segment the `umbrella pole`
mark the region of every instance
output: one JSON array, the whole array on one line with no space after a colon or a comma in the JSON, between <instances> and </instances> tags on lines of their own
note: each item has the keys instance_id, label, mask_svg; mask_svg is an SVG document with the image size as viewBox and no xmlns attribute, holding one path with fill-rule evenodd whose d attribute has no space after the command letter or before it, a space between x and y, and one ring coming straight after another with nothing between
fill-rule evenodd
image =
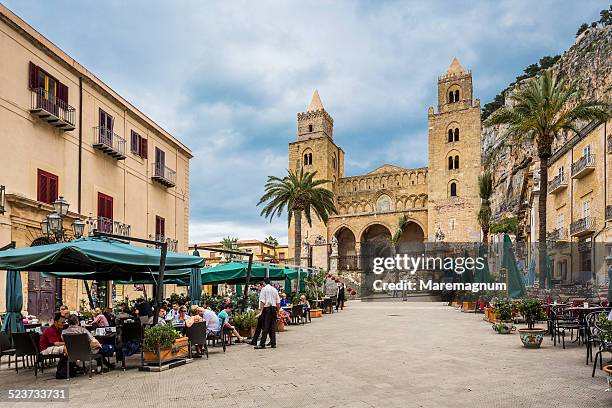
<instances>
[{"instance_id":1,"label":"umbrella pole","mask_svg":"<svg viewBox=\"0 0 612 408\"><path fill-rule=\"evenodd\" d=\"M153 327L157 324L161 305L163 290L164 275L165 267L167 252L167 242L163 242L159 244L161 248L160 263L158 279L156 281L156 296L154 313L153 320Z\"/></svg>"},{"instance_id":2,"label":"umbrella pole","mask_svg":"<svg viewBox=\"0 0 612 408\"><path fill-rule=\"evenodd\" d=\"M83 280L84 284L88 298L90 307L93 310L95 307L92 296L90 287L89 286L87 280Z\"/></svg>"},{"instance_id":3,"label":"umbrella pole","mask_svg":"<svg viewBox=\"0 0 612 408\"><path fill-rule=\"evenodd\" d=\"M246 306L247 298L249 291L250 280L252 267L253 255L251 252L249 255L248 265L246 275L245 285L243 293L242 310L243 313L246 309Z\"/></svg>"}]
</instances>

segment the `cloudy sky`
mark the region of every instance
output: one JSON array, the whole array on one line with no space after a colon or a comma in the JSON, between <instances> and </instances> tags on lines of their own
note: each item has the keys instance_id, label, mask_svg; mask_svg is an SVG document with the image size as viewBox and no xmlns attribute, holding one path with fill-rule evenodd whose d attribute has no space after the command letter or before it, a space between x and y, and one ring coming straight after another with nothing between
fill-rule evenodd
<instances>
[{"instance_id":1,"label":"cloudy sky","mask_svg":"<svg viewBox=\"0 0 612 408\"><path fill-rule=\"evenodd\" d=\"M256 204L268 175L283 175L287 166L287 143L296 140L296 113L305 110L314 89L318 89L325 107L334 119L335 142L346 151L346 175L362 174L386 162L403 166L425 166L427 161L427 107L435 104L437 77L445 72L454 55L474 74L474 93L485 104L527 66L545 55L555 55L571 45L580 23L597 20L599 11L609 5L607 1L362 1L127 1L50 1L2 0L2 2L191 148L195 156L191 163L191 242L212 241L228 235L246 239L262 239L270 233L286 243L286 218L269 222L261 218Z\"/></svg>"}]
</instances>

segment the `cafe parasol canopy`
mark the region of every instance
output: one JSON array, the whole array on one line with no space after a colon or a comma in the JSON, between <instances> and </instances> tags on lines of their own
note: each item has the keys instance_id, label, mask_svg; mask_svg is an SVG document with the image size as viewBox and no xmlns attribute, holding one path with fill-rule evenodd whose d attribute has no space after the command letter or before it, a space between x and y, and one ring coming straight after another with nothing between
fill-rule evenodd
<instances>
[{"instance_id":1,"label":"cafe parasol canopy","mask_svg":"<svg viewBox=\"0 0 612 408\"><path fill-rule=\"evenodd\" d=\"M248 264L241 262L228 262L230 263L220 264L213 267L201 269L202 285L223 283L232 284L242 284L246 283ZM273 280L284 280L287 275L284 268L270 266L256 265L251 265L250 279L262 279L268 277Z\"/></svg>"},{"instance_id":2,"label":"cafe parasol canopy","mask_svg":"<svg viewBox=\"0 0 612 408\"><path fill-rule=\"evenodd\" d=\"M132 280L147 279L157 274L160 267L161 253L160 249L144 246L130 245L119 240L103 237L88 237L67 242L24 248L12 249L0 252L0 270L11 270L44 272L57 277L81 279L116 280ZM165 275L169 277L173 275L173 271L189 268L197 268L202 266L204 262L203 258L168 251L165 261Z\"/></svg>"}]
</instances>

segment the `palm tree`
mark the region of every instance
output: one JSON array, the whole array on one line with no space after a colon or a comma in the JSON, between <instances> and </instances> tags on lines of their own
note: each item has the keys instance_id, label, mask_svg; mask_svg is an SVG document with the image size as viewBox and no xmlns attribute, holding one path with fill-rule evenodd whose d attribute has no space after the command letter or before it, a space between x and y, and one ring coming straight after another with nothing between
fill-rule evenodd
<instances>
[{"instance_id":1,"label":"palm tree","mask_svg":"<svg viewBox=\"0 0 612 408\"><path fill-rule=\"evenodd\" d=\"M236 250L237 248L238 242L238 238L236 237L232 237L234 238L227 236L229 237L224 237L221 241L221 245L222 249L229 250L229 251ZM226 254L225 257L228 261L231 261L236 257L232 254Z\"/></svg>"},{"instance_id":2,"label":"palm tree","mask_svg":"<svg viewBox=\"0 0 612 408\"><path fill-rule=\"evenodd\" d=\"M264 243L274 246L278 246L279 245L278 240L274 237L270 235L264 241Z\"/></svg>"},{"instance_id":3,"label":"palm tree","mask_svg":"<svg viewBox=\"0 0 612 408\"><path fill-rule=\"evenodd\" d=\"M506 136L516 142L527 139L535 143L540 164L540 191L538 203L539 224L538 229L538 261L540 273L540 285L544 288L545 280L546 250L546 206L548 174L547 176L548 160L552 154L552 145L554 141L561 132L579 132L577 127L580 122L597 120L603 122L610 118L609 107L606 103L593 100L583 100L581 90L575 83L571 83L559 78L549 69L529 81L522 87L511 94L508 98L511 102L510 106L504 106L493 113L485 122L485 126L502 125L507 125Z\"/></svg>"},{"instance_id":4,"label":"palm tree","mask_svg":"<svg viewBox=\"0 0 612 408\"><path fill-rule=\"evenodd\" d=\"M282 178L274 176L269 176L265 186L265 191L257 205L265 204L260 214L272 220L275 216L279 217L286 210L288 214L288 224L293 218L295 223L294 234L294 262L299 264L301 256L301 239L302 215L304 215L309 226L312 226L312 211L314 210L315 215L326 224L330 215L337 213L334 203L333 192L323 186L331 181L323 179L314 180L317 172L305 172L301 169L295 172L288 170L288 175Z\"/></svg>"},{"instance_id":5,"label":"palm tree","mask_svg":"<svg viewBox=\"0 0 612 408\"><path fill-rule=\"evenodd\" d=\"M481 199L481 206L476 219L481 227L483 235L483 245L487 248L491 217L492 214L489 200L492 194L492 177L489 170L485 170L478 178L479 191L479 195Z\"/></svg>"}]
</instances>

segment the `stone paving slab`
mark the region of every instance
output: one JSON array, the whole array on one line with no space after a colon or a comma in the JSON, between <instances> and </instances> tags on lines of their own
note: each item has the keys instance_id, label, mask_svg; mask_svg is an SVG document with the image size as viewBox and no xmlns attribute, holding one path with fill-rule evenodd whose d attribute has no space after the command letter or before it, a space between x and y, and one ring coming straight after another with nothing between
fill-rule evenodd
<instances>
[{"instance_id":1,"label":"stone paving slab","mask_svg":"<svg viewBox=\"0 0 612 408\"><path fill-rule=\"evenodd\" d=\"M554 347L548 337L540 350L524 350L517 334L497 335L480 315L462 313L439 303L397 302L360 302L352 301L345 311L314 320L311 324L288 327L288 331L278 334L278 349L254 350L248 345L231 345L225 354L218 348L211 349L209 360L197 359L191 364L159 373L140 372L134 369L94 375L91 381L84 375L70 380L54 380L54 368L35 379L31 371L25 369L18 374L6 368L6 357L0 373L1 388L39 388L70 387L69 403L54 403L50 406L89 407L285 407L329 408L378 407L612 407L612 392L605 392L605 378L600 371L591 379L591 367L585 365L585 348L573 343L565 349ZM42 403L0 403L2 407L40 407Z\"/></svg>"}]
</instances>

